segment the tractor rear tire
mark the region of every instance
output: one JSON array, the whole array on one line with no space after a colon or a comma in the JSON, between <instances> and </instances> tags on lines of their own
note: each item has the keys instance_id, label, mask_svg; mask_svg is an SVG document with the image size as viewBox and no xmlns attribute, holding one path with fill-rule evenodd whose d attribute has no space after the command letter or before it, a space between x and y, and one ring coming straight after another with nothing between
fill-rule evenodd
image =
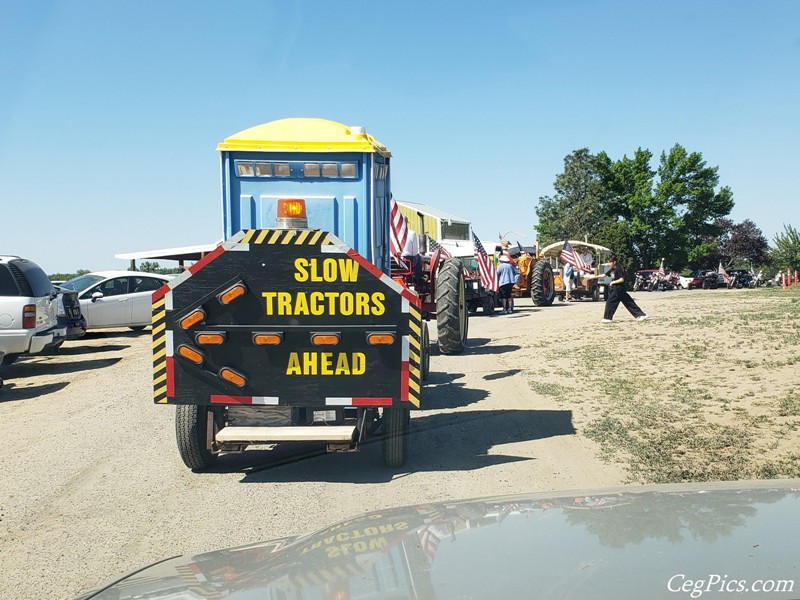
<instances>
[{"instance_id":1,"label":"tractor rear tire","mask_svg":"<svg viewBox=\"0 0 800 600\"><path fill-rule=\"evenodd\" d=\"M403 406L394 406L383 409L383 436L382 447L384 464L388 467L401 467L405 462L409 445L410 423L410 408Z\"/></svg>"},{"instance_id":2,"label":"tractor rear tire","mask_svg":"<svg viewBox=\"0 0 800 600\"><path fill-rule=\"evenodd\" d=\"M531 296L535 306L551 306L555 298L555 291L553 271L548 261L544 260L540 260L535 264L531 273L531 280L530 284Z\"/></svg>"},{"instance_id":3,"label":"tractor rear tire","mask_svg":"<svg viewBox=\"0 0 800 600\"><path fill-rule=\"evenodd\" d=\"M211 407L199 405L177 405L176 410L176 437L179 453L185 465L194 471L199 471L210 467L216 462L217 454L209 450L206 443L207 437L208 413L213 410Z\"/></svg>"},{"instance_id":4,"label":"tractor rear tire","mask_svg":"<svg viewBox=\"0 0 800 600\"><path fill-rule=\"evenodd\" d=\"M468 317L464 274L462 264L458 259L446 259L439 270L436 280L436 294L437 328L440 351L446 355L459 354L465 349L468 331Z\"/></svg>"}]
</instances>

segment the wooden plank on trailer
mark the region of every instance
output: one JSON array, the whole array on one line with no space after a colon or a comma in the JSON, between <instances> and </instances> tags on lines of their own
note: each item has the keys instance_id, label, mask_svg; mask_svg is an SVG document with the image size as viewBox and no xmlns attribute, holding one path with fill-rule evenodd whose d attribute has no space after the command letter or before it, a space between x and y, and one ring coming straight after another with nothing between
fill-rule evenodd
<instances>
[{"instance_id":1,"label":"wooden plank on trailer","mask_svg":"<svg viewBox=\"0 0 800 600\"><path fill-rule=\"evenodd\" d=\"M288 426L286 427L226 427L217 432L216 439L217 443L274 443L295 441L296 442L313 442L348 443L352 440L356 430L356 426Z\"/></svg>"}]
</instances>

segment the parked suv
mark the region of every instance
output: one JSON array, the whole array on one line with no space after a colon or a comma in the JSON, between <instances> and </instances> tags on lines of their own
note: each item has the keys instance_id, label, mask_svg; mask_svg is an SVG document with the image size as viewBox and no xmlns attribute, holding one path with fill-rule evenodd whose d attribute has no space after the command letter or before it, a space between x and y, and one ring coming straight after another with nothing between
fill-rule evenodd
<instances>
[{"instance_id":1,"label":"parked suv","mask_svg":"<svg viewBox=\"0 0 800 600\"><path fill-rule=\"evenodd\" d=\"M0 364L11 364L20 354L39 353L46 349L55 349L63 343L66 338L66 328L58 324L57 314L58 310L57 292L43 270L33 262L16 256L8 256L0 255Z\"/></svg>"}]
</instances>

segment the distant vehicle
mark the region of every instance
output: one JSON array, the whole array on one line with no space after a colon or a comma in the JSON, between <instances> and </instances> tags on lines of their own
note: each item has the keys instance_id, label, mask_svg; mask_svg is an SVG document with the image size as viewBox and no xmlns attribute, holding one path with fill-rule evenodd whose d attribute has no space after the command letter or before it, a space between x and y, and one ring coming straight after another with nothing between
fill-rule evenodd
<instances>
[{"instance_id":1,"label":"distant vehicle","mask_svg":"<svg viewBox=\"0 0 800 600\"><path fill-rule=\"evenodd\" d=\"M692 289L692 283L694 279L692 276L686 276L678 275L677 289Z\"/></svg>"},{"instance_id":2,"label":"distant vehicle","mask_svg":"<svg viewBox=\"0 0 800 600\"><path fill-rule=\"evenodd\" d=\"M16 256L0 256L0 363L7 364L14 362L21 354L36 354L48 349L57 349L66 340L66 328L59 325L57 317L57 292L42 269L35 262Z\"/></svg>"},{"instance_id":3,"label":"distant vehicle","mask_svg":"<svg viewBox=\"0 0 800 600\"><path fill-rule=\"evenodd\" d=\"M731 279L727 287L744 288L749 288L756 287L756 279L750 271L745 269L735 269L727 272Z\"/></svg>"},{"instance_id":4,"label":"distant vehicle","mask_svg":"<svg viewBox=\"0 0 800 600\"><path fill-rule=\"evenodd\" d=\"M66 327L66 339L69 340L79 339L85 335L87 327L86 318L82 315L80 303L78 296L78 292L55 285L58 295L58 303L57 316L59 327Z\"/></svg>"},{"instance_id":5,"label":"distant vehicle","mask_svg":"<svg viewBox=\"0 0 800 600\"><path fill-rule=\"evenodd\" d=\"M695 289L699 288L706 289L716 289L719 285L719 281L720 277L716 270L697 270L693 276L692 280L689 285L688 289Z\"/></svg>"},{"instance_id":6,"label":"distant vehicle","mask_svg":"<svg viewBox=\"0 0 800 600\"><path fill-rule=\"evenodd\" d=\"M86 320L86 329L92 329L118 327L128 327L134 330L141 330L152 323L152 293L175 276L127 271L100 271L79 276L61 284L61 288L76 291L79 297L81 312Z\"/></svg>"},{"instance_id":7,"label":"distant vehicle","mask_svg":"<svg viewBox=\"0 0 800 600\"><path fill-rule=\"evenodd\" d=\"M774 481L637 486L604 491L557 492L423 504L358 515L310 535L284 538L201 554L169 558L114 581L79 600L240 598L289 599L358 599L513 598L562 599L699 598L704 591L711 597L793 599L800 593L796 531L786 522L800 511L800 479Z\"/></svg>"}]
</instances>

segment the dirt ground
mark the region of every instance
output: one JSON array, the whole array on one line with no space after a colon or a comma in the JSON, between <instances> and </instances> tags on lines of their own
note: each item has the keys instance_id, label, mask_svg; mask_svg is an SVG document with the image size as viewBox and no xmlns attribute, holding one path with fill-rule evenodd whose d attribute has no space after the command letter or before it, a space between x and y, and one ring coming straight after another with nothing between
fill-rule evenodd
<instances>
[{"instance_id":1,"label":"dirt ground","mask_svg":"<svg viewBox=\"0 0 800 600\"><path fill-rule=\"evenodd\" d=\"M528 299L518 300L515 314L471 317L469 347L460 357L433 355L431 376L423 392L424 407L413 414L411 450L405 467L391 471L380 464L380 444L369 444L356 454L324 454L314 445L279 447L223 457L212 473L194 474L184 467L175 448L172 408L152 405L150 336L123 330L96 333L66 345L58 357L28 357L5 369L6 385L0 392L0 433L5 443L0 459L0 592L2 598L72 598L110 578L163 557L311 532L364 511L452 499L553 490L595 489L632 482L700 480L799 476L800 410L796 364L800 357L800 292L780 290L701 290L635 294L636 299L652 319L637 323L621 307L612 325L600 325L603 304L586 301L536 309Z\"/></svg>"}]
</instances>

